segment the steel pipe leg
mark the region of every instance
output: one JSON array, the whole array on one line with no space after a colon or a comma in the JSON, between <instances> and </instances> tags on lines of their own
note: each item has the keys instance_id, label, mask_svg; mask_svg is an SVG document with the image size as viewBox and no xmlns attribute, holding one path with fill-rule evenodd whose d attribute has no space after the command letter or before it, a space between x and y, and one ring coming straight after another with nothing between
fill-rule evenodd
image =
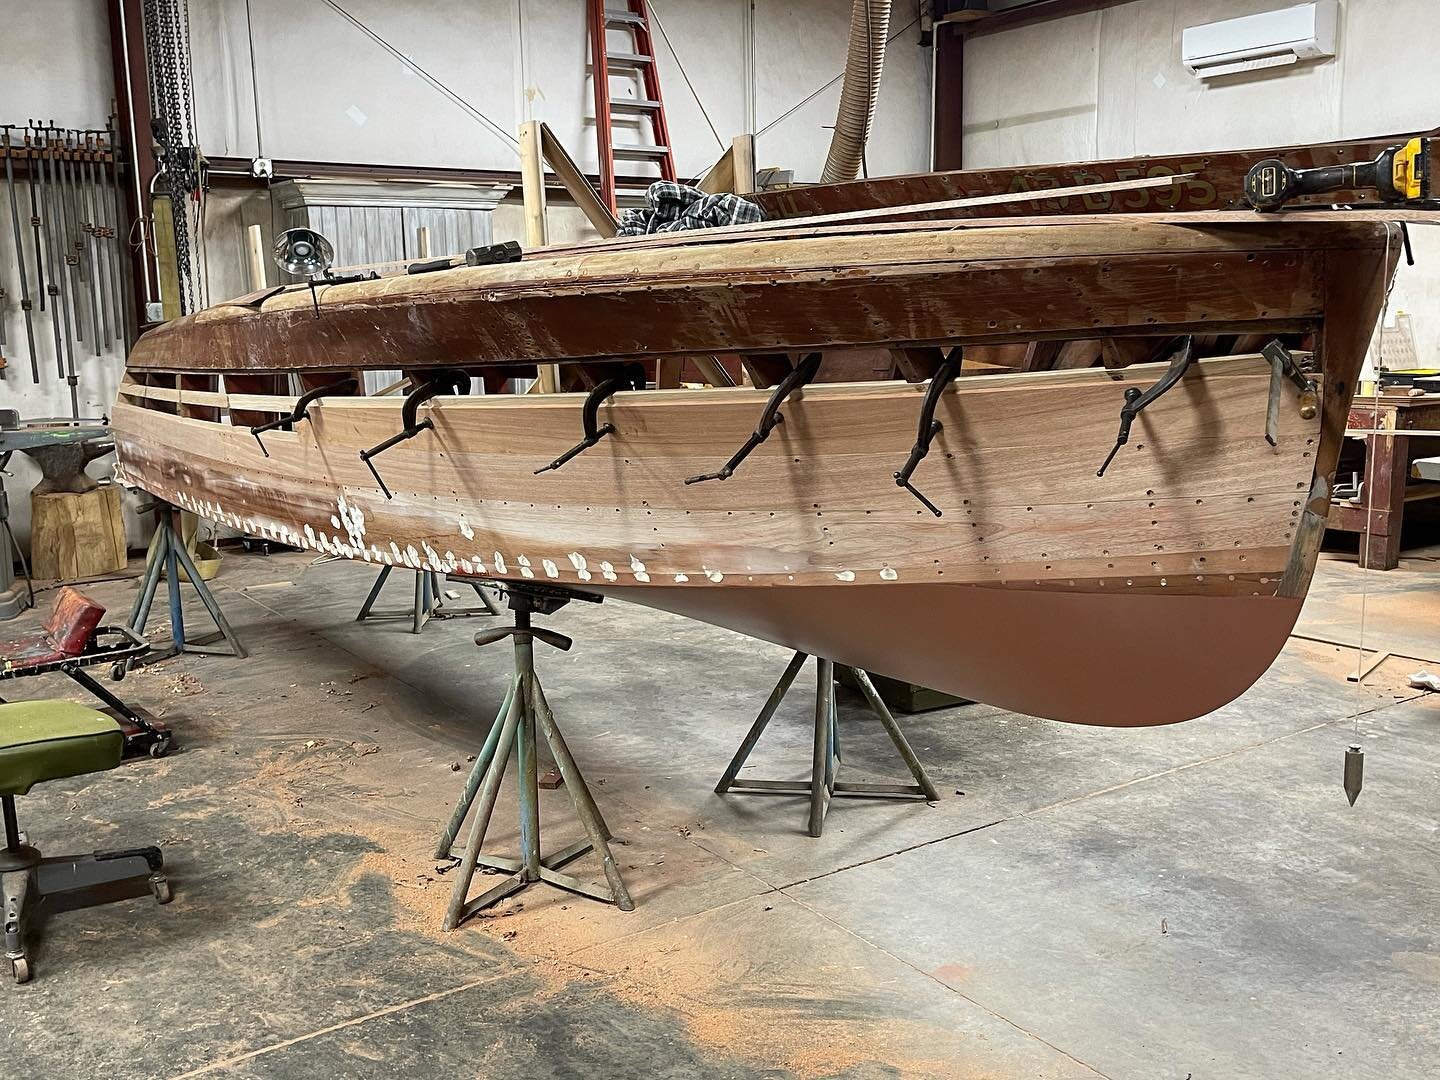
<instances>
[{"instance_id":1,"label":"steel pipe leg","mask_svg":"<svg viewBox=\"0 0 1440 1080\"><path fill-rule=\"evenodd\" d=\"M600 834L607 842L612 836L577 763L562 736L537 676L533 684L535 713L565 785L577 804L577 812L583 817L586 812L592 814L599 827ZM583 811L579 805L580 800L586 804Z\"/></svg>"},{"instance_id":2,"label":"steel pipe leg","mask_svg":"<svg viewBox=\"0 0 1440 1080\"><path fill-rule=\"evenodd\" d=\"M140 591L133 606L128 624L129 628L143 636L145 624L148 620L161 573L166 561L165 536L163 530L155 543L154 550L150 553Z\"/></svg>"},{"instance_id":3,"label":"steel pipe leg","mask_svg":"<svg viewBox=\"0 0 1440 1080\"><path fill-rule=\"evenodd\" d=\"M825 786L830 792L835 792L835 768L840 762L840 711L835 706L835 665L831 663L831 679L829 685L828 702L825 707L829 714L829 745L825 754Z\"/></svg>"},{"instance_id":4,"label":"steel pipe leg","mask_svg":"<svg viewBox=\"0 0 1440 1080\"><path fill-rule=\"evenodd\" d=\"M572 756L560 735L552 713L544 699L537 680L532 675L529 685L532 717L538 720L554 754L577 814L586 833L591 846L601 857L603 870L615 903L621 911L634 910L634 903L622 878L608 843L610 834Z\"/></svg>"},{"instance_id":5,"label":"steel pipe leg","mask_svg":"<svg viewBox=\"0 0 1440 1080\"><path fill-rule=\"evenodd\" d=\"M472 581L471 584L477 594L490 615L501 615L502 611L496 602L480 584Z\"/></svg>"},{"instance_id":6,"label":"steel pipe leg","mask_svg":"<svg viewBox=\"0 0 1440 1080\"><path fill-rule=\"evenodd\" d=\"M524 700L519 732L518 755L518 793L520 813L519 828L523 879L528 882L540 880L540 829L538 795L537 731L534 703L535 676L532 669L523 676L520 693Z\"/></svg>"},{"instance_id":7,"label":"steel pipe leg","mask_svg":"<svg viewBox=\"0 0 1440 1080\"><path fill-rule=\"evenodd\" d=\"M392 566L387 565L382 567L363 604L356 618L357 622L365 620L370 614L372 608L392 570Z\"/></svg>"},{"instance_id":8,"label":"steel pipe leg","mask_svg":"<svg viewBox=\"0 0 1440 1080\"><path fill-rule=\"evenodd\" d=\"M158 531L151 550L147 555L147 564L140 591L131 610L128 627L140 636L144 636L162 570L166 562L166 534L163 528ZM117 663L112 672L112 677L122 677L131 671L136 659L131 657Z\"/></svg>"},{"instance_id":9,"label":"steel pipe leg","mask_svg":"<svg viewBox=\"0 0 1440 1080\"><path fill-rule=\"evenodd\" d=\"M833 715L832 711L833 661L817 657L817 690L816 694L814 750L812 759L811 800L809 831L812 838L821 836L830 797L829 777L830 771Z\"/></svg>"},{"instance_id":10,"label":"steel pipe leg","mask_svg":"<svg viewBox=\"0 0 1440 1080\"><path fill-rule=\"evenodd\" d=\"M449 858L454 842L472 805L494 755L515 691L516 684L513 678L482 747L479 752L467 780L462 794L437 844L435 859Z\"/></svg>"},{"instance_id":11,"label":"steel pipe leg","mask_svg":"<svg viewBox=\"0 0 1440 1080\"><path fill-rule=\"evenodd\" d=\"M167 528L167 538L165 562L166 568L169 612L171 625L172 648L182 652L186 642L182 598L179 581L177 550L179 544L172 531Z\"/></svg>"},{"instance_id":12,"label":"steel pipe leg","mask_svg":"<svg viewBox=\"0 0 1440 1080\"><path fill-rule=\"evenodd\" d=\"M463 916L470 887L476 868L480 849L497 801L502 779L513 749L522 709L522 694L517 692L512 697L493 760L490 765L480 792L475 817L457 875L443 925L444 930L451 930L458 926Z\"/></svg>"},{"instance_id":13,"label":"steel pipe leg","mask_svg":"<svg viewBox=\"0 0 1440 1080\"><path fill-rule=\"evenodd\" d=\"M838 707L836 699L837 689L837 683L832 681L830 708L832 723L833 757L831 781L833 786L834 775L833 771L842 760L843 756L841 746L840 730L838 720Z\"/></svg>"},{"instance_id":14,"label":"steel pipe leg","mask_svg":"<svg viewBox=\"0 0 1440 1080\"><path fill-rule=\"evenodd\" d=\"M877 692L867 673L861 669L850 668L872 710L880 721L928 801L934 802L939 801L939 794L888 708Z\"/></svg>"},{"instance_id":15,"label":"steel pipe leg","mask_svg":"<svg viewBox=\"0 0 1440 1080\"><path fill-rule=\"evenodd\" d=\"M424 626L428 612L428 603L429 581L426 571L417 571L415 575L414 590L413 617L412 633L419 634Z\"/></svg>"},{"instance_id":16,"label":"steel pipe leg","mask_svg":"<svg viewBox=\"0 0 1440 1080\"><path fill-rule=\"evenodd\" d=\"M731 786L767 727L807 658L807 654L797 651L793 656L722 776L714 789L717 794L724 794Z\"/></svg>"}]
</instances>

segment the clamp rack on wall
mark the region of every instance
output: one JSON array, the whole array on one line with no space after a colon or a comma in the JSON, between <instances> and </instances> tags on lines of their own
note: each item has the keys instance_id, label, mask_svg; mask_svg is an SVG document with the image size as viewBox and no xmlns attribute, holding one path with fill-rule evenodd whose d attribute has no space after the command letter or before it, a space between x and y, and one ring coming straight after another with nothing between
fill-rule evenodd
<instances>
[{"instance_id":1,"label":"clamp rack on wall","mask_svg":"<svg viewBox=\"0 0 1440 1080\"><path fill-rule=\"evenodd\" d=\"M34 384L42 382L44 331L38 324L49 318L57 378L68 385L73 416L79 417L77 358L87 347L97 356L117 343L122 350L133 340L127 251L122 251L123 220L113 126L105 129L66 129L32 118L25 123L0 123L0 144L7 208L12 231L10 250L0 250L0 259L13 259L20 285L18 298L0 291L0 351L6 348L5 324L14 306L23 313L29 373ZM0 379L7 373L0 364Z\"/></svg>"}]
</instances>

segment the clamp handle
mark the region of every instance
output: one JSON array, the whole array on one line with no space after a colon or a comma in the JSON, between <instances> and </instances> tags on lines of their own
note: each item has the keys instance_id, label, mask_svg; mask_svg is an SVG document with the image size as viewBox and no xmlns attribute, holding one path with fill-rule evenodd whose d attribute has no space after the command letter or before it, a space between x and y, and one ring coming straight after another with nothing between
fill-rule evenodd
<instances>
[{"instance_id":1,"label":"clamp handle","mask_svg":"<svg viewBox=\"0 0 1440 1080\"><path fill-rule=\"evenodd\" d=\"M905 464L893 476L896 484L909 492L938 518L943 512L911 483L911 475L929 453L934 437L943 430L943 424L933 419L941 397L960 372L963 358L963 348L958 346L951 350L930 380L922 403L917 439Z\"/></svg>"},{"instance_id":2,"label":"clamp handle","mask_svg":"<svg viewBox=\"0 0 1440 1080\"><path fill-rule=\"evenodd\" d=\"M782 402L794 392L813 380L820 364L822 353L810 353L776 385L769 398L754 432L733 456L718 471L685 478L684 485L690 485L711 480L727 480L750 454L755 449L767 440L774 428L785 420L779 409Z\"/></svg>"},{"instance_id":3,"label":"clamp handle","mask_svg":"<svg viewBox=\"0 0 1440 1080\"><path fill-rule=\"evenodd\" d=\"M582 425L584 434L581 441L549 464L533 471L535 475L558 469L584 451L594 446L605 436L616 432L613 424L607 423L602 426L598 424L598 411L601 404L620 390L634 390L643 389L645 385L644 369L637 363L624 364L619 375L603 381L594 387L587 397L582 410Z\"/></svg>"},{"instance_id":4,"label":"clamp handle","mask_svg":"<svg viewBox=\"0 0 1440 1080\"><path fill-rule=\"evenodd\" d=\"M1304 373L1281 341L1276 339L1267 344L1261 351L1271 368L1267 405L1265 439L1272 448L1278 445L1278 431L1281 389L1287 378L1298 390L1299 413L1303 420L1313 419L1318 410L1317 389L1315 382Z\"/></svg>"},{"instance_id":5,"label":"clamp handle","mask_svg":"<svg viewBox=\"0 0 1440 1080\"><path fill-rule=\"evenodd\" d=\"M250 432L256 439L265 457L270 456L260 437L263 433L275 430L292 430L294 424L309 418L308 409L313 402L327 396L345 394L357 388L359 384L355 378L350 377L322 387L310 390L298 398L291 413L266 424L250 427Z\"/></svg>"},{"instance_id":6,"label":"clamp handle","mask_svg":"<svg viewBox=\"0 0 1440 1080\"><path fill-rule=\"evenodd\" d=\"M1193 335L1186 335L1180 342L1167 369L1158 380L1143 392L1134 387L1127 388L1124 393L1125 404L1121 408L1119 427L1116 442L1095 475L1102 477L1122 446L1127 444L1134 419L1148 406L1179 382L1196 359L1193 349Z\"/></svg>"},{"instance_id":7,"label":"clamp handle","mask_svg":"<svg viewBox=\"0 0 1440 1080\"><path fill-rule=\"evenodd\" d=\"M402 407L402 430L373 447L360 451L358 456L369 468L387 499L393 499L393 495L375 466L372 459L403 441L413 438L423 431L434 427L433 420L428 417L422 421L418 420L418 407L435 397L444 394L462 394L468 392L471 378L465 372L456 370L443 370L407 394Z\"/></svg>"},{"instance_id":8,"label":"clamp handle","mask_svg":"<svg viewBox=\"0 0 1440 1080\"><path fill-rule=\"evenodd\" d=\"M573 645L573 638L543 627L511 625L491 628L477 632L474 639L477 646L482 646L498 642L508 637L513 637L519 640L536 639L561 651L568 651Z\"/></svg>"}]
</instances>

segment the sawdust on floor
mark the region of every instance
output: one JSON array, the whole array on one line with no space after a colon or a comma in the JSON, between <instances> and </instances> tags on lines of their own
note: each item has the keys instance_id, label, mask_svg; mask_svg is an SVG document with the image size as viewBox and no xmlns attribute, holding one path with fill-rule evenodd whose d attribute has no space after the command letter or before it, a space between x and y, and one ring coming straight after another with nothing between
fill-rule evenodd
<instances>
[{"instance_id":1,"label":"sawdust on floor","mask_svg":"<svg viewBox=\"0 0 1440 1080\"><path fill-rule=\"evenodd\" d=\"M721 1056L740 1058L758 1067L786 1069L803 1078L828 1076L865 1063L881 1062L908 1076L957 1078L992 1074L966 1071L951 1059L915 1055L915 1049L954 1043L955 1036L925 1023L889 1015L867 1018L865 1001L837 1002L814 995L797 995L796 1005L775 1004L773 988L751 1005L743 1000L745 990L719 984L716 978L734 958L709 956L699 949L673 950L666 957L667 972L605 973L536 952L548 941L546 926L554 919L567 919L563 939L569 954L583 946L588 925L600 941L607 920L588 917L583 901L548 894L528 912L523 894L469 921L451 934L441 929L455 879L447 861L433 859L434 832L442 822L439 815L424 829L403 827L365 815L345 813L343 825L380 849L362 854L326 894L301 900L301 905L348 907L352 888L373 874L390 884L394 928L466 948L476 934L501 941L525 957L542 987L524 1000L530 1005L580 984L600 988L633 1007L674 1013L697 1043ZM258 790L296 809L296 790L311 791L318 771L331 774L359 768L366 776L346 776L346 782L377 779L370 772L384 773L360 744L312 739L265 755L250 781ZM342 823L310 820L296 816L285 828L320 837ZM499 877L478 874L471 889L476 895ZM837 970L830 984L842 998L846 973ZM523 911L530 915L518 934L510 917Z\"/></svg>"},{"instance_id":2,"label":"sawdust on floor","mask_svg":"<svg viewBox=\"0 0 1440 1080\"><path fill-rule=\"evenodd\" d=\"M559 943L571 957L589 943L614 938L613 909L586 910L589 901L550 893L515 896L449 934L441 929L455 879L448 860L434 859L434 839L462 782L443 748L429 754L395 750L369 737L347 738L328 733L266 739L246 753L252 771L235 786L272 807L267 829L320 838L342 829L373 844L324 889L298 903L347 910L354 906L357 886L376 877L385 882L392 900L388 926L469 951L496 939L523 958L539 983L536 991L516 998L517 1010L579 987L600 992L641 1010L663 1010L679 1019L695 1043L723 1059L739 1059L757 1068L781 1068L809 1080L876 1062L908 1077L956 1079L994 1077L993 1070L967 1065L957 1057L983 1057L972 1036L899 1014L845 970L799 972L792 986L749 984L733 977L735 956L690 943L667 948L663 967L604 972L541 951ZM324 710L349 697L352 681L289 686L287 708L301 715L309 705ZM656 872L664 860L664 846L635 824L634 845L618 845L616 856L630 870L642 863ZM206 688L169 672L161 684L169 694L189 696ZM473 896L500 878L479 873L472 886ZM675 827L682 837L694 826Z\"/></svg>"},{"instance_id":3,"label":"sawdust on floor","mask_svg":"<svg viewBox=\"0 0 1440 1080\"><path fill-rule=\"evenodd\" d=\"M1415 661L1393 656L1387 658L1364 677L1359 685L1349 680L1357 671L1358 654L1355 649L1292 637L1286 647L1288 653L1313 670L1323 673L1356 695L1355 704L1363 711L1415 697L1423 692L1408 686L1407 675L1423 666ZM1270 679L1298 684L1305 680L1299 672L1286 674L1277 664L1266 674ZM1364 656L1367 664L1375 659L1375 655L1368 647Z\"/></svg>"},{"instance_id":4,"label":"sawdust on floor","mask_svg":"<svg viewBox=\"0 0 1440 1080\"><path fill-rule=\"evenodd\" d=\"M618 976L607 987L617 998L644 1009L664 1009L678 1015L695 1041L720 1054L738 1057L757 1066L785 1069L804 1079L832 1076L867 1063L880 1063L907 1077L953 1080L994 1078L993 1069L971 1069L954 1059L922 1053L955 1043L957 1034L920 1021L889 1015L868 1015L865 1001L846 998L843 985L854 973L836 970L833 985L837 1001L797 988L795 1006L775 1003L776 987L755 986L756 1004L744 1003L745 988L731 985L716 988L720 999L703 993L713 983L714 964L727 964L725 958L671 954L669 964L684 964L687 977L645 980L630 973Z\"/></svg>"}]
</instances>

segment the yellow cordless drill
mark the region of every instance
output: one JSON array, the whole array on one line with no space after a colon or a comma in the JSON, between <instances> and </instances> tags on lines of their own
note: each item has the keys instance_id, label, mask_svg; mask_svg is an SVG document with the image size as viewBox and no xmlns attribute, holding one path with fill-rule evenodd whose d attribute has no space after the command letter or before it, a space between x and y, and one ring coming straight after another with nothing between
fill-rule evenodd
<instances>
[{"instance_id":1,"label":"yellow cordless drill","mask_svg":"<svg viewBox=\"0 0 1440 1080\"><path fill-rule=\"evenodd\" d=\"M1403 144L1386 149L1372 162L1297 170L1278 159L1266 159L1253 166L1246 175L1244 189L1246 202L1256 211L1274 211L1298 196L1362 189L1375 190L1384 204L1427 204L1430 199L1430 138L1416 137Z\"/></svg>"}]
</instances>

